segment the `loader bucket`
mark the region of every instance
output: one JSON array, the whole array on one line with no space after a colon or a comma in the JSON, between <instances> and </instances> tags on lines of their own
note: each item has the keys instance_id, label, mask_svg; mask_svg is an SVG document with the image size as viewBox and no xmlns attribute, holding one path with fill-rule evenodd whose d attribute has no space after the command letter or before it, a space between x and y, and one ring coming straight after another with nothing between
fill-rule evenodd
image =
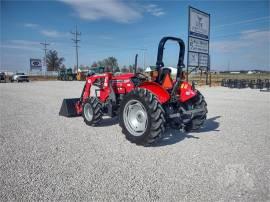
<instances>
[{"instance_id":1,"label":"loader bucket","mask_svg":"<svg viewBox=\"0 0 270 202\"><path fill-rule=\"evenodd\" d=\"M72 98L68 99L64 99L62 103L61 110L60 108L59 114L60 116L71 117L77 116L81 115L76 111L75 104L81 99L77 98Z\"/></svg>"}]
</instances>

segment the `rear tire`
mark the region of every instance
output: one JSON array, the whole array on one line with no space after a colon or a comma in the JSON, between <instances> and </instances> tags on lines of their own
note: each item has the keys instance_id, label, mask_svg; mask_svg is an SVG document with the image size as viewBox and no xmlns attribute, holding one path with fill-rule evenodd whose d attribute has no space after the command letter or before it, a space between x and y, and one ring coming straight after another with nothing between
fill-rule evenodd
<instances>
[{"instance_id":1,"label":"rear tire","mask_svg":"<svg viewBox=\"0 0 270 202\"><path fill-rule=\"evenodd\" d=\"M138 145L142 145L146 146L156 141L161 137L165 130L165 120L164 115L165 113L161 105L153 94L149 91L145 89L140 88L136 88L126 95L125 96L120 105L119 124L122 128L122 132L124 133L127 140Z\"/></svg>"},{"instance_id":2,"label":"rear tire","mask_svg":"<svg viewBox=\"0 0 270 202\"><path fill-rule=\"evenodd\" d=\"M84 121L87 125L93 126L98 125L102 118L103 113L102 112L102 106L98 99L99 98L93 97L89 97L83 105L83 112L82 114Z\"/></svg>"},{"instance_id":3,"label":"rear tire","mask_svg":"<svg viewBox=\"0 0 270 202\"><path fill-rule=\"evenodd\" d=\"M207 109L207 104L203 96L203 95L199 94L201 93L199 91L198 94L192 101L192 105L193 109L204 109L204 110L203 114L193 117L191 121L185 126L185 131L190 132L195 131L201 128L205 121L207 117L208 110Z\"/></svg>"}]
</instances>

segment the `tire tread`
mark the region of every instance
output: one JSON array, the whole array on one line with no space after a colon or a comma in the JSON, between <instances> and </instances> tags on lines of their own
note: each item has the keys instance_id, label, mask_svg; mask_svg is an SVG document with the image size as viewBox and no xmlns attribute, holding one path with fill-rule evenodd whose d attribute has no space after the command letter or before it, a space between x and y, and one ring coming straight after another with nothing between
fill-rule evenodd
<instances>
[{"instance_id":1,"label":"tire tread","mask_svg":"<svg viewBox=\"0 0 270 202\"><path fill-rule=\"evenodd\" d=\"M138 145L141 145L146 146L155 142L160 138L161 138L165 130L165 112L162 107L162 106L158 101L155 95L153 94L149 91L145 89L141 88L135 88L135 89L130 92L130 93L126 95L121 104L120 115L120 120L119 124L122 128L122 130L125 135L127 140ZM148 118L151 123L150 129L147 134L143 134L144 138L138 138L138 139L131 135L125 127L123 115L123 111L125 103L130 99L136 99L136 97L139 97L139 101L143 100L148 110L148 114L149 114Z\"/></svg>"},{"instance_id":2,"label":"tire tread","mask_svg":"<svg viewBox=\"0 0 270 202\"><path fill-rule=\"evenodd\" d=\"M98 125L102 119L103 114L102 111L102 106L100 102L97 97L90 97L86 100L85 104L86 103L92 104L91 105L93 109L93 117L92 121L88 121L85 117L83 112L83 115L84 121L87 125L94 126Z\"/></svg>"}]
</instances>

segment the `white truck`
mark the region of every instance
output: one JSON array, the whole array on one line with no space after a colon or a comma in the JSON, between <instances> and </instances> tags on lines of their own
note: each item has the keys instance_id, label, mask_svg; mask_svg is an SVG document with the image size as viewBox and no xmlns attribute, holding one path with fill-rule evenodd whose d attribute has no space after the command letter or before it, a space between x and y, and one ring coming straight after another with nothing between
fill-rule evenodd
<instances>
[{"instance_id":1,"label":"white truck","mask_svg":"<svg viewBox=\"0 0 270 202\"><path fill-rule=\"evenodd\" d=\"M25 82L23 81L28 82L29 82L29 80L28 76L23 73L17 73L13 75L10 80L12 81L10 82Z\"/></svg>"}]
</instances>

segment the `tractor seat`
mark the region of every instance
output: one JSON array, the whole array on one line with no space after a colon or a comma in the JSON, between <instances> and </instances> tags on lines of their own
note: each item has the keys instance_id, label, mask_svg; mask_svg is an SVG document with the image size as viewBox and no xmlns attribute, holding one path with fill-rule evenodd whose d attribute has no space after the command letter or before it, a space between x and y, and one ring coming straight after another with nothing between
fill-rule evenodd
<instances>
[{"instance_id":1,"label":"tractor seat","mask_svg":"<svg viewBox=\"0 0 270 202\"><path fill-rule=\"evenodd\" d=\"M162 87L167 90L172 89L173 87L173 82L171 78L171 69L169 68L162 68L161 71L161 76L160 78L162 79L160 79Z\"/></svg>"}]
</instances>

